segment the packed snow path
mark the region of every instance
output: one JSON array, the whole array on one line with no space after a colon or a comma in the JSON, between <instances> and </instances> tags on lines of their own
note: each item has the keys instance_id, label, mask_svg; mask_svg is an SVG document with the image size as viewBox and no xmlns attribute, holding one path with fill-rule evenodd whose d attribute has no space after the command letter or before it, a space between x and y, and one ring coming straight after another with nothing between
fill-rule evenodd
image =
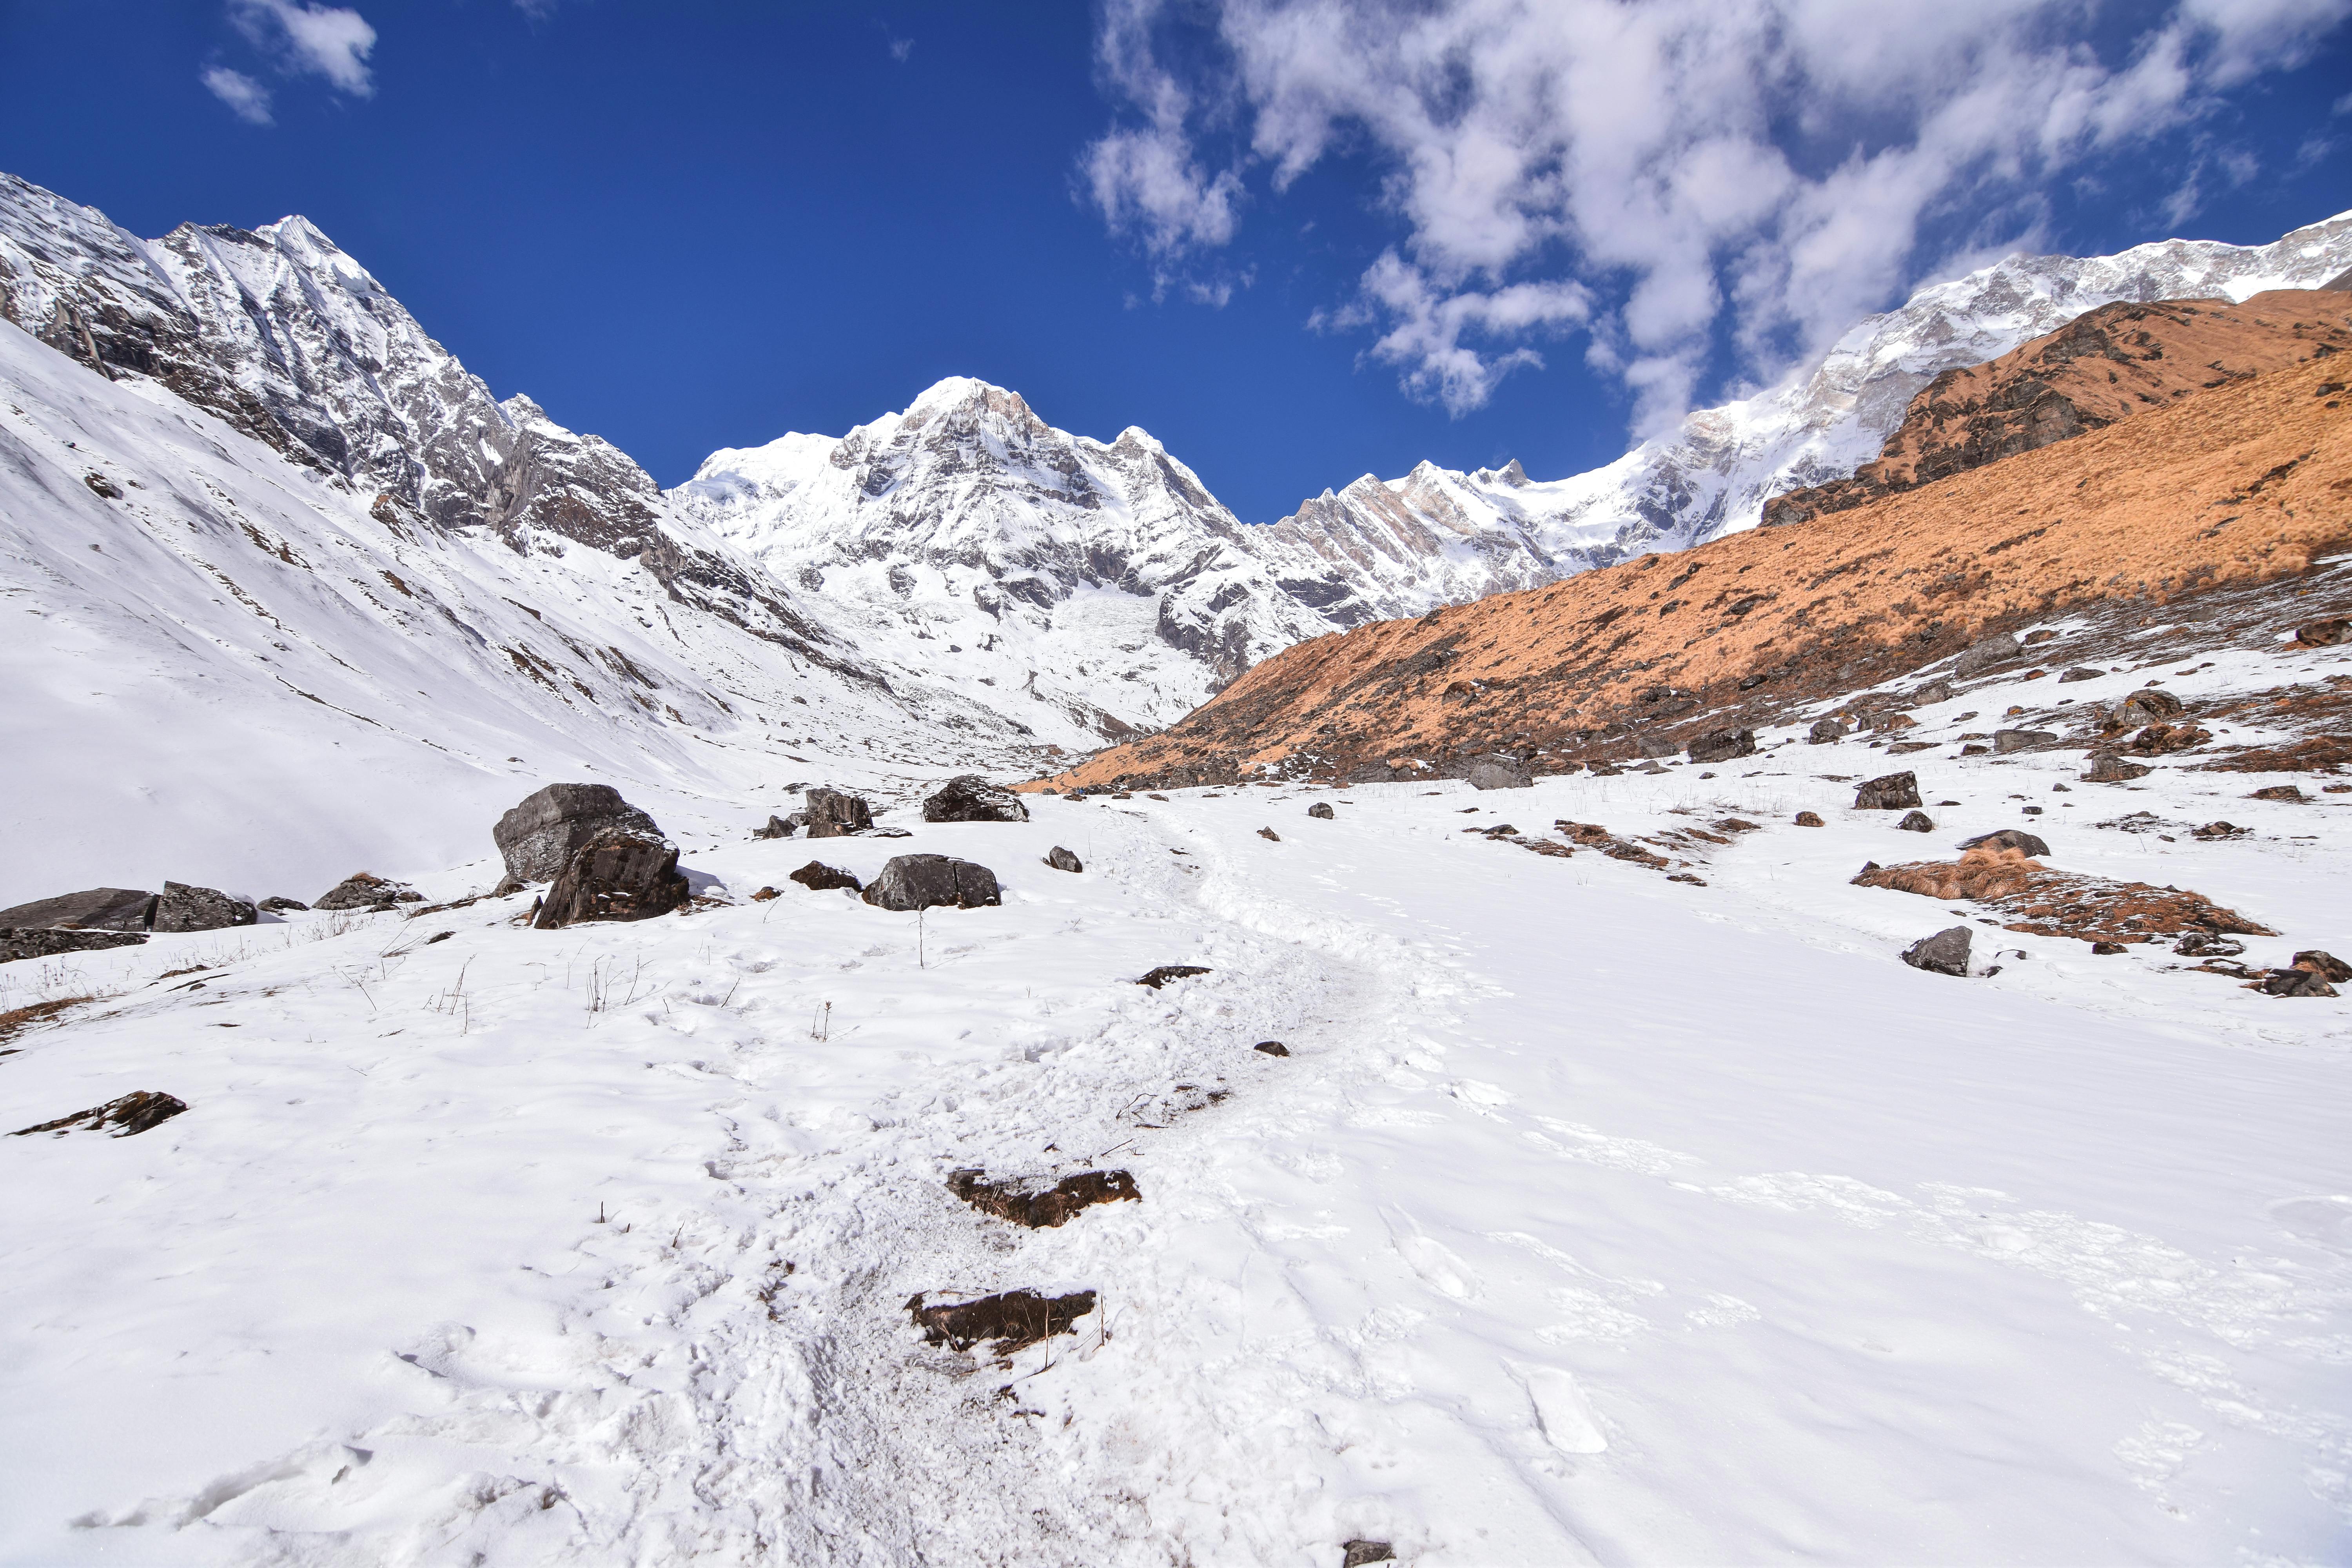
<instances>
[{"instance_id":1,"label":"packed snow path","mask_svg":"<svg viewBox=\"0 0 2352 1568\"><path fill-rule=\"evenodd\" d=\"M1033 824L919 826L912 838L745 843L688 857L735 905L638 924L530 931L505 900L417 918L318 916L6 973L10 994L120 993L17 1036L0 1065L0 1123L16 1128L142 1088L177 1093L192 1110L142 1137L0 1140L10 1191L0 1310L0 1562L58 1563L1337 1563L1348 1538L1385 1540L1412 1564L1693 1562L2326 1563L2352 1546L2352 1183L2346 1002L2261 997L2150 949L2092 958L2084 943L1986 932L2014 956L1990 980L1921 974L1891 954L1952 917L1932 900L1846 886L1853 868L2019 820L2004 797L2057 760L1924 775L1945 830L1929 845L1801 771L1736 780L1570 778L1480 796L1457 784L1037 802ZM2261 843L2219 847L2049 825L2069 868L2189 885L2280 927L2251 956L2343 941L2344 807L2329 804ZM1570 817L1637 833L1729 810L1772 825L1716 852L1699 888L1591 853L1551 859L1461 829ZM902 1306L913 1293L1097 1290L1077 1332L995 1361L921 1344ZM965 854L1005 879L1001 910L895 915L784 880L811 854L866 876L908 849ZM1097 1165L1131 1170L1143 1195L1033 1233L965 1208L942 1185L951 1168L1048 1175ZM2140 808L2266 823L2236 778L2160 773L2147 791L2075 793L2070 818ZM1212 970L1155 993L1130 981L1163 963ZM1039 863L1055 843L1085 858L1077 877ZM443 879L450 896L493 879L480 865Z\"/></svg>"}]
</instances>

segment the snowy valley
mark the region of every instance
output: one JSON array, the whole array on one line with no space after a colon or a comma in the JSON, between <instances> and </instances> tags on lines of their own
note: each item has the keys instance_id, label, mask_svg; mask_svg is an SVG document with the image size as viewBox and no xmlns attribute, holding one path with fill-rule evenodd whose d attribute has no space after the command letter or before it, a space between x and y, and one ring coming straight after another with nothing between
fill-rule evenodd
<instances>
[{"instance_id":1,"label":"snowy valley","mask_svg":"<svg viewBox=\"0 0 2352 1568\"><path fill-rule=\"evenodd\" d=\"M1015 392L949 379L844 435L719 451L667 491L613 445L495 396L361 267L302 219L158 239L0 175L0 726L11 762L0 906L90 889L134 912L0 924L0 1565L2326 1563L2352 1544L2352 534L2336 340L2138 425L1990 465L1980 561L1914 526L1897 552L1869 532L1932 490L1722 542L1795 487L1851 475L1940 371L1984 363L2114 300L2242 299L2352 268L2352 216L2233 248L2181 240L2104 258L2011 258L1858 325L1822 363L1591 474L1368 477L1255 525L1140 429L1103 441L1056 429ZM1992 481L2231 426L2179 530L2233 576L2042 610L1930 592L2012 571L2038 592L2054 521ZM1397 633L1391 667L1369 658L1294 699L1295 756L1341 712L1364 776L1178 751L1269 666ZM611 785L595 836L528 847L548 785ZM1674 588L1711 569L1731 631L1692 656ZM1883 669L1827 628L1829 590L1884 634Z\"/></svg>"}]
</instances>

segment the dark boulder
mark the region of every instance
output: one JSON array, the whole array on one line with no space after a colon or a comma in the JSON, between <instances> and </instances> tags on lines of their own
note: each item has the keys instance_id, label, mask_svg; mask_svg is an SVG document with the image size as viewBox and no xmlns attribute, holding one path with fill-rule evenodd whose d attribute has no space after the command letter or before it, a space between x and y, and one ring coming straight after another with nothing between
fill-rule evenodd
<instances>
[{"instance_id":1,"label":"dark boulder","mask_svg":"<svg viewBox=\"0 0 2352 1568\"><path fill-rule=\"evenodd\" d=\"M1274 842L1280 842L1280 836L1270 827L1263 826L1257 831L1259 837Z\"/></svg>"},{"instance_id":2,"label":"dark boulder","mask_svg":"<svg viewBox=\"0 0 2352 1568\"><path fill-rule=\"evenodd\" d=\"M1394 1552L1390 1542L1359 1538L1344 1542L1341 1568L1368 1568L1368 1565L1395 1561Z\"/></svg>"},{"instance_id":3,"label":"dark boulder","mask_svg":"<svg viewBox=\"0 0 2352 1568\"><path fill-rule=\"evenodd\" d=\"M1291 1055L1286 1045L1281 1041L1268 1040L1256 1043L1253 1047L1255 1051L1271 1056L1286 1058Z\"/></svg>"},{"instance_id":4,"label":"dark boulder","mask_svg":"<svg viewBox=\"0 0 2352 1568\"><path fill-rule=\"evenodd\" d=\"M101 888L42 900L0 910L0 927L21 929L55 928L67 930L130 931L148 929L157 895L139 890Z\"/></svg>"},{"instance_id":5,"label":"dark boulder","mask_svg":"<svg viewBox=\"0 0 2352 1568\"><path fill-rule=\"evenodd\" d=\"M2086 667L2076 667L2063 671L2058 677L2058 683L2064 684L2098 679L2107 672L2097 668Z\"/></svg>"},{"instance_id":6,"label":"dark boulder","mask_svg":"<svg viewBox=\"0 0 2352 1568\"><path fill-rule=\"evenodd\" d=\"M2003 729L1995 731L1993 738L1994 749L1997 753L2005 754L2054 743L2060 739L2054 732L2017 729Z\"/></svg>"},{"instance_id":7,"label":"dark boulder","mask_svg":"<svg viewBox=\"0 0 2352 1568\"><path fill-rule=\"evenodd\" d=\"M753 830L751 836L753 840L773 840L789 838L796 829L798 823L772 814L765 826Z\"/></svg>"},{"instance_id":8,"label":"dark boulder","mask_svg":"<svg viewBox=\"0 0 2352 1568\"><path fill-rule=\"evenodd\" d=\"M1832 743L1842 739L1849 732L1846 726L1834 718L1824 718L1815 721L1811 727L1808 736L1808 742L1811 744Z\"/></svg>"},{"instance_id":9,"label":"dark boulder","mask_svg":"<svg viewBox=\"0 0 2352 1568\"><path fill-rule=\"evenodd\" d=\"M2263 978L2262 986L2265 994L2285 997L2332 997L2339 994L2324 975L2314 970L2290 967L2272 971Z\"/></svg>"},{"instance_id":10,"label":"dark boulder","mask_svg":"<svg viewBox=\"0 0 2352 1568\"><path fill-rule=\"evenodd\" d=\"M1688 758L1695 763L1714 763L1753 754L1757 749L1753 730L1741 728L1716 731L1701 736L1692 742L1688 748Z\"/></svg>"},{"instance_id":11,"label":"dark boulder","mask_svg":"<svg viewBox=\"0 0 2352 1568\"><path fill-rule=\"evenodd\" d=\"M1967 977L1973 932L1969 926L1960 924L1915 942L1901 954L1903 963L1924 971L1959 977Z\"/></svg>"},{"instance_id":12,"label":"dark boulder","mask_svg":"<svg viewBox=\"0 0 2352 1568\"><path fill-rule=\"evenodd\" d=\"M215 889L194 887L167 880L156 902L152 929L159 932L190 932L256 924L258 914L255 905L230 898Z\"/></svg>"},{"instance_id":13,"label":"dark boulder","mask_svg":"<svg viewBox=\"0 0 2352 1568\"><path fill-rule=\"evenodd\" d=\"M1001 1355L1039 1342L1053 1334L1074 1333L1076 1321L1094 1310L1097 1294L1090 1289L1051 1299L1027 1290L1017 1290L960 1303L926 1306L921 1291L908 1300L906 1308L929 1345L945 1344L961 1352L982 1341L992 1341L994 1352Z\"/></svg>"},{"instance_id":14,"label":"dark boulder","mask_svg":"<svg viewBox=\"0 0 2352 1568\"><path fill-rule=\"evenodd\" d=\"M311 907L300 901L282 896L271 896L261 900L257 907L259 910L278 913L296 911L306 911Z\"/></svg>"},{"instance_id":15,"label":"dark boulder","mask_svg":"<svg viewBox=\"0 0 2352 1568\"><path fill-rule=\"evenodd\" d=\"M1820 827L1825 826L1824 820L1819 814L1810 810L1804 810L1795 814L1794 826L1805 827Z\"/></svg>"},{"instance_id":16,"label":"dark boulder","mask_svg":"<svg viewBox=\"0 0 2352 1568\"><path fill-rule=\"evenodd\" d=\"M2014 636L2005 632L1997 632L1981 639L1959 654L1955 665L1955 676L1962 678L1969 677L2018 658L2022 650Z\"/></svg>"},{"instance_id":17,"label":"dark boulder","mask_svg":"<svg viewBox=\"0 0 2352 1568\"><path fill-rule=\"evenodd\" d=\"M535 929L552 930L584 921L635 921L666 914L683 904L690 893L687 878L677 868L677 847L627 833L577 847L544 896L532 922Z\"/></svg>"},{"instance_id":18,"label":"dark boulder","mask_svg":"<svg viewBox=\"0 0 2352 1568\"><path fill-rule=\"evenodd\" d=\"M52 957L66 953L144 944L149 939L143 932L108 931L82 931L57 928L0 928L0 963Z\"/></svg>"},{"instance_id":19,"label":"dark boulder","mask_svg":"<svg viewBox=\"0 0 2352 1568\"><path fill-rule=\"evenodd\" d=\"M863 892L863 900L869 905L896 911L911 911L934 907L973 909L1002 904L1001 891L995 876L986 866L940 854L915 854L894 857Z\"/></svg>"},{"instance_id":20,"label":"dark boulder","mask_svg":"<svg viewBox=\"0 0 2352 1568\"><path fill-rule=\"evenodd\" d=\"M2243 942L2234 938L2206 931L2191 931L2183 935L2174 949L2175 952L2181 955L2211 959L2234 958L2242 955L2245 950Z\"/></svg>"},{"instance_id":21,"label":"dark boulder","mask_svg":"<svg viewBox=\"0 0 2352 1568\"><path fill-rule=\"evenodd\" d=\"M2301 804L2305 803L2307 799L2297 786L2293 784L2282 784L2259 789L2252 793L2249 798L2280 803Z\"/></svg>"},{"instance_id":22,"label":"dark boulder","mask_svg":"<svg viewBox=\"0 0 2352 1568\"><path fill-rule=\"evenodd\" d=\"M811 838L845 836L865 831L873 826L870 806L864 797L824 787L804 789L806 836Z\"/></svg>"},{"instance_id":23,"label":"dark boulder","mask_svg":"<svg viewBox=\"0 0 2352 1568\"><path fill-rule=\"evenodd\" d=\"M1924 706L1950 700L1955 694L1948 678L1938 678L1925 684L1911 694L1910 700L1915 706Z\"/></svg>"},{"instance_id":24,"label":"dark boulder","mask_svg":"<svg viewBox=\"0 0 2352 1568\"><path fill-rule=\"evenodd\" d=\"M925 822L1024 822L1030 819L1026 807L1015 793L992 784L978 774L965 774L951 779L922 803L922 816Z\"/></svg>"},{"instance_id":25,"label":"dark boulder","mask_svg":"<svg viewBox=\"0 0 2352 1568\"><path fill-rule=\"evenodd\" d=\"M1915 772L1908 770L1866 781L1858 786L1854 805L1855 809L1906 809L1919 807L1922 804Z\"/></svg>"},{"instance_id":26,"label":"dark boulder","mask_svg":"<svg viewBox=\"0 0 2352 1568\"><path fill-rule=\"evenodd\" d=\"M2128 761L2115 752L2102 752L2093 758L2090 769L2082 776L2083 782L2122 783L2145 776L2153 771L2148 765Z\"/></svg>"},{"instance_id":27,"label":"dark boulder","mask_svg":"<svg viewBox=\"0 0 2352 1568\"><path fill-rule=\"evenodd\" d=\"M1328 802L1316 802L1307 808L1307 815L1311 818L1328 820L1335 819L1335 812L1333 807Z\"/></svg>"},{"instance_id":28,"label":"dark boulder","mask_svg":"<svg viewBox=\"0 0 2352 1568\"><path fill-rule=\"evenodd\" d=\"M1935 824L1924 811L1916 809L1907 813L1896 825L1898 830L1925 833L1935 831Z\"/></svg>"},{"instance_id":29,"label":"dark boulder","mask_svg":"<svg viewBox=\"0 0 2352 1568\"><path fill-rule=\"evenodd\" d=\"M548 881L559 876L571 863L579 849L592 842L625 837L659 844L662 835L653 817L627 803L612 785L597 784L555 784L537 791L505 814L493 827L493 838L503 857L508 877L519 882Z\"/></svg>"},{"instance_id":30,"label":"dark boulder","mask_svg":"<svg viewBox=\"0 0 2352 1568\"><path fill-rule=\"evenodd\" d=\"M1056 846L1044 858L1045 863L1053 868L1072 873L1083 873L1084 867L1080 858L1067 848Z\"/></svg>"},{"instance_id":31,"label":"dark boulder","mask_svg":"<svg viewBox=\"0 0 2352 1568\"><path fill-rule=\"evenodd\" d=\"M1208 967L1191 965L1171 964L1156 967L1139 978L1137 984L1157 990L1174 980L1213 973Z\"/></svg>"},{"instance_id":32,"label":"dark boulder","mask_svg":"<svg viewBox=\"0 0 2352 1568\"><path fill-rule=\"evenodd\" d=\"M1959 847L1964 850L1982 847L1997 849L2016 849L2032 858L2039 858L2050 856L2051 850L2046 842L2036 835L2018 828L2005 828L1994 832L1978 835L1962 841Z\"/></svg>"},{"instance_id":33,"label":"dark boulder","mask_svg":"<svg viewBox=\"0 0 2352 1568\"><path fill-rule=\"evenodd\" d=\"M1465 777L1472 788L1481 791L1508 788L1532 787L1533 778L1526 769L1515 762L1505 759L1486 759L1470 768Z\"/></svg>"},{"instance_id":34,"label":"dark boulder","mask_svg":"<svg viewBox=\"0 0 2352 1568\"><path fill-rule=\"evenodd\" d=\"M320 910L389 910L398 901L421 901L421 898L404 884L363 871L354 873L315 900L312 907Z\"/></svg>"},{"instance_id":35,"label":"dark boulder","mask_svg":"<svg viewBox=\"0 0 2352 1568\"><path fill-rule=\"evenodd\" d=\"M2352 619L2333 617L2306 624L2297 628L2291 645L2310 647L2336 646L2352 637Z\"/></svg>"},{"instance_id":36,"label":"dark boulder","mask_svg":"<svg viewBox=\"0 0 2352 1568\"><path fill-rule=\"evenodd\" d=\"M186 1104L170 1094L152 1091L138 1091L58 1120L17 1130L12 1137L50 1132L61 1135L76 1130L105 1131L117 1138L136 1135L189 1110Z\"/></svg>"},{"instance_id":37,"label":"dark boulder","mask_svg":"<svg viewBox=\"0 0 2352 1568\"><path fill-rule=\"evenodd\" d=\"M2292 966L2318 973L2326 980L2339 984L2352 982L2352 965L2323 951L2306 950L2294 953Z\"/></svg>"},{"instance_id":38,"label":"dark boulder","mask_svg":"<svg viewBox=\"0 0 2352 1568\"><path fill-rule=\"evenodd\" d=\"M789 879L813 890L845 890L862 893L865 886L857 877L846 870L813 860L790 875Z\"/></svg>"}]
</instances>

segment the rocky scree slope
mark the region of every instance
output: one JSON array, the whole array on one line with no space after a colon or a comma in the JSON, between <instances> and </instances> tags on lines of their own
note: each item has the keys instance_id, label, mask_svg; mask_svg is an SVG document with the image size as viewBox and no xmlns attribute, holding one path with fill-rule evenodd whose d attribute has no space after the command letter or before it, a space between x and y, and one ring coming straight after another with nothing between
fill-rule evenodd
<instances>
[{"instance_id":1,"label":"rocky scree slope","mask_svg":"<svg viewBox=\"0 0 2352 1568\"><path fill-rule=\"evenodd\" d=\"M1853 509L1595 572L1558 584L1317 639L1256 668L1179 727L1092 758L1057 782L1089 787L1227 781L1261 772L1362 778L1462 768L1469 756L1504 751L1544 767L1674 751L1703 732L1757 725L1948 658L1990 635L2065 612L2130 605L2134 619L2181 618L2176 602L2233 585L2279 584L2268 610L2273 631L2319 613L2326 601L2295 597L2315 562L2352 542L2352 404L2343 396L2344 361L2314 342L2310 359L2210 387L2104 428ZM2334 294L2272 295L2247 320L2315 320L2342 307ZM2188 318L2204 343L2210 321Z\"/></svg>"}]
</instances>

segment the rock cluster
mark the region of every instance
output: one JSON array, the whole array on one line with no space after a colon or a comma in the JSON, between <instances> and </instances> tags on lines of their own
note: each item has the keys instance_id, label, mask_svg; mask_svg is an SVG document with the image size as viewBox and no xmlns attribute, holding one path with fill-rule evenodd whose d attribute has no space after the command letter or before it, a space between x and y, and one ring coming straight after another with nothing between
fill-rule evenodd
<instances>
[{"instance_id":1,"label":"rock cluster","mask_svg":"<svg viewBox=\"0 0 2352 1568\"><path fill-rule=\"evenodd\" d=\"M965 822L1026 822L1029 818L1028 810L1016 794L973 773L952 778L922 803L923 820L931 823Z\"/></svg>"}]
</instances>

